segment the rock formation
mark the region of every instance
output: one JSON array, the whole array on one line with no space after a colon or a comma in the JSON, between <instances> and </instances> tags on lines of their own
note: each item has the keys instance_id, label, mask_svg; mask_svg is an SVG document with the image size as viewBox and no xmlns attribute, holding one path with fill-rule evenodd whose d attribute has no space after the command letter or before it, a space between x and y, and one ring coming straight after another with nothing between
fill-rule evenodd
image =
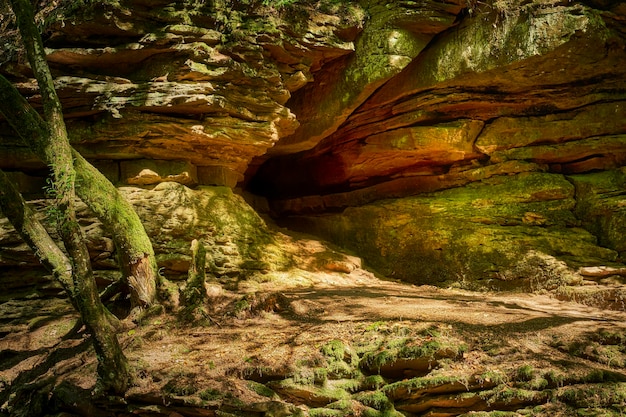
<instances>
[{"instance_id":1,"label":"rock formation","mask_svg":"<svg viewBox=\"0 0 626 417\"><path fill-rule=\"evenodd\" d=\"M351 250L383 274L416 283L491 288L526 286L542 287L583 281L579 268L603 267L622 272L626 255L626 117L626 5L602 0L568 1L402 1L322 2L281 7L249 1L180 2L125 0L117 2L95 2L80 8L68 0L41 12L48 54L74 146L117 184L150 187L169 181L192 187L215 185L247 189L268 199L268 211L286 225L320 235ZM46 169L19 141L5 122L0 121L0 168L13 171L25 191L37 191L40 185L30 177L40 177ZM37 106L37 88L19 51L7 42L0 70ZM169 246L176 232L149 221L163 268L180 272L187 270L181 248ZM161 202L177 196L194 206L220 192L203 187L193 190L160 184L153 192ZM273 263L235 244L219 268L244 262ZM185 223L200 235L212 235L222 220L221 214L210 221ZM20 265L10 260L14 237L1 240L3 267ZM170 202L168 214L186 216L186 204ZM114 251L104 242L93 238L102 260ZM10 20L1 27L8 37L13 34ZM227 240L246 239L233 229ZM199 236L183 236L179 242L186 245ZM128 195L148 192L129 188ZM145 212L162 210L156 205Z\"/></svg>"},{"instance_id":2,"label":"rock formation","mask_svg":"<svg viewBox=\"0 0 626 417\"><path fill-rule=\"evenodd\" d=\"M522 6L497 2L472 11L460 24L438 35L404 70L382 86L346 119L342 126L310 150L269 160L260 170L253 185L272 198L274 212L289 217L288 225L318 233L355 251L383 274L414 282L437 284L482 280L498 288L515 278L536 276L538 271L513 274L538 252L566 261L574 270L583 266L624 262L624 191L626 151L624 85L626 56L624 52L623 5L600 11L590 4L528 3Z\"/></svg>"}]
</instances>

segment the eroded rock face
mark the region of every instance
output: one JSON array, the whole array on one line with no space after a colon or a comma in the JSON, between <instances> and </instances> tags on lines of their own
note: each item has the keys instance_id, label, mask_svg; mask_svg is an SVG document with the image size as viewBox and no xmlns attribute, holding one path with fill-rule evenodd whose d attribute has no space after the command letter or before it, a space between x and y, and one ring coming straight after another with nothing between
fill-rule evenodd
<instances>
[{"instance_id":1,"label":"eroded rock face","mask_svg":"<svg viewBox=\"0 0 626 417\"><path fill-rule=\"evenodd\" d=\"M218 279L226 284L239 282L255 274L261 274L288 269L294 262L295 251L287 249L285 237L268 229L267 225L245 201L228 187L199 187L193 190L176 182L164 182L151 189L132 187L120 187L120 193L132 203L140 217L153 244L158 265L164 275L170 279L186 279L191 257L191 241L196 239L207 248L207 274L214 279ZM0 219L0 269L3 273L3 282L8 288L25 286L41 280L45 274L29 247L21 240L7 219ZM77 209L97 278L109 281L119 279L117 263L117 249L101 224L84 204L79 203ZM46 224L51 235L56 236L55 227L45 220L49 203L45 199L30 202L37 211L39 220ZM9 281L18 276L15 282Z\"/></svg>"},{"instance_id":2,"label":"eroded rock face","mask_svg":"<svg viewBox=\"0 0 626 417\"><path fill-rule=\"evenodd\" d=\"M117 3L99 3L72 13L52 24L46 43L74 146L117 183L150 186L163 182L211 185L244 186L269 199L270 212L292 226L319 234L349 248L385 274L418 283L471 282L469 286L506 287L544 273L564 282L582 280L577 269L604 266L621 272L626 258L624 183L626 156L626 8L622 3L595 1L383 2L301 5L281 11L249 2L175 3L128 0ZM42 167L6 128L1 132L0 167L33 173ZM36 106L39 100L27 70L18 59L1 66ZM170 183L162 192L181 195Z\"/></svg>"},{"instance_id":3,"label":"eroded rock face","mask_svg":"<svg viewBox=\"0 0 626 417\"><path fill-rule=\"evenodd\" d=\"M479 17L466 18L460 25L442 34L403 71L384 85L351 116L342 127L310 151L275 159L264 166L257 179L259 189L279 198L310 195L310 188L321 194L351 191L402 178L430 176L468 171L477 165L492 165L503 161L519 160L550 164L550 170L569 173L619 167L625 163L624 87L625 59L623 35L611 27L614 16L579 5L570 6L530 4L496 12L480 11Z\"/></svg>"},{"instance_id":4,"label":"eroded rock face","mask_svg":"<svg viewBox=\"0 0 626 417\"><path fill-rule=\"evenodd\" d=\"M263 154L281 138L294 132L299 124L293 112L285 105L291 94L313 79L313 74L327 63L354 50L352 30L360 27L365 16L358 5L330 6L324 10L301 6L296 13L283 13L253 2L148 2L129 0L120 2L98 2L78 10L69 10L70 5L63 3L55 12L68 14L55 17L47 30L48 60L54 72L56 86L64 108L72 143L86 158L93 160L123 160L146 159L187 161L198 168L205 183L231 186L242 180L252 158ZM16 77L16 85L36 106L38 102L36 83L28 76L28 70L20 60L4 64L3 71ZM36 160L20 147L10 128L4 126L2 160L19 158L21 167L37 166ZM0 166L13 169L14 165L2 162Z\"/></svg>"},{"instance_id":5,"label":"eroded rock face","mask_svg":"<svg viewBox=\"0 0 626 417\"><path fill-rule=\"evenodd\" d=\"M576 187L561 174L530 172L507 176L497 176L460 187L398 199L381 201L357 207L349 207L339 214L293 217L288 223L294 227L313 231L357 252L373 267L385 275L420 284L445 285L460 282L467 286L479 286L498 289L530 285L532 280L541 280L543 274L555 274L549 280L560 278L563 286L583 279L576 273L580 266L611 264L618 260L623 239L617 238L620 243L599 244L598 240L575 215L578 206L575 197ZM623 234L623 227L618 218L622 211L608 201L604 207L614 215L606 225L597 225L596 233L604 236L607 243L618 229ZM526 268L528 257L535 258L538 253L552 255L567 262L570 267L557 271L552 260L545 265ZM598 199L591 195L588 210L592 213L599 213ZM595 224L593 215L585 216L589 223ZM547 283L539 281L534 283L539 288Z\"/></svg>"},{"instance_id":6,"label":"eroded rock face","mask_svg":"<svg viewBox=\"0 0 626 417\"><path fill-rule=\"evenodd\" d=\"M364 2L366 15L370 18L355 42L355 49L353 53L333 63L316 75L315 81L296 93L287 104L297 116L300 125L293 134L281 139L273 148L268 150L268 155L289 154L310 149L335 131L359 105L363 103L374 91L399 72L415 58L426 46L434 36L451 26L462 7L463 2L457 0L444 3L429 1L414 4L373 0L375 1Z\"/></svg>"},{"instance_id":7,"label":"eroded rock face","mask_svg":"<svg viewBox=\"0 0 626 417\"><path fill-rule=\"evenodd\" d=\"M584 4L549 2L519 4L495 2L487 8L475 10L457 26L441 34L400 73L382 86L334 132L309 151L272 159L260 169L254 186L272 198L274 212L289 217L288 225L315 232L356 251L382 273L418 283L438 284L481 280L487 286L506 287L537 252L568 263L570 271L553 272L565 280L576 279L577 267L624 262L623 182L626 153L624 15L622 6L610 6L601 11ZM549 268L545 263L534 275Z\"/></svg>"}]
</instances>

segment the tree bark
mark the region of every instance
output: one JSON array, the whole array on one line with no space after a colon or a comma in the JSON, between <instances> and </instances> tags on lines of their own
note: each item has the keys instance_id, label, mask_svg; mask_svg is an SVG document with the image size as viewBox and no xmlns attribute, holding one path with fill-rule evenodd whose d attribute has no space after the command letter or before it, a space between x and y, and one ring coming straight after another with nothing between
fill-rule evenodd
<instances>
[{"instance_id":1,"label":"tree bark","mask_svg":"<svg viewBox=\"0 0 626 417\"><path fill-rule=\"evenodd\" d=\"M110 232L120 253L120 265L125 281L131 285L131 300L134 306L144 307L156 302L156 287L160 278L152 245L140 219L132 206L106 177L76 151L72 150L73 161L76 174L76 193L89 207ZM45 122L7 79L0 75L0 110L19 135L41 160L48 161L44 143L49 133Z\"/></svg>"},{"instance_id":2,"label":"tree bark","mask_svg":"<svg viewBox=\"0 0 626 417\"><path fill-rule=\"evenodd\" d=\"M99 297L84 236L76 220L74 206L76 173L74 167L72 151L67 135L61 107L46 60L42 41L34 22L33 12L29 0L10 0L26 50L28 58L38 83L42 98L47 129L47 133L42 140L30 144L42 154L46 163L51 167L53 176L53 191L56 198L57 220L57 229L69 255L72 266L72 275L74 287L74 301L86 326L92 335L98 360L98 388L103 391L123 394L129 386L129 368L120 346L109 316Z\"/></svg>"},{"instance_id":3,"label":"tree bark","mask_svg":"<svg viewBox=\"0 0 626 417\"><path fill-rule=\"evenodd\" d=\"M120 253L120 264L123 274L131 289L131 305L144 307L153 304L156 300L156 289L159 277L155 256L151 242L139 217L132 206L106 177L74 150L74 163L77 173L77 194L86 203L112 235L114 242Z\"/></svg>"},{"instance_id":4,"label":"tree bark","mask_svg":"<svg viewBox=\"0 0 626 417\"><path fill-rule=\"evenodd\" d=\"M98 338L94 344L97 353L101 358L105 358L99 366L99 374L106 375L101 380L100 385L109 389L113 386L113 391L122 393L127 389L128 378L123 378L118 371L112 375L106 371L112 368L117 369L128 369L123 354L115 336L119 324L117 319L102 305L95 284L91 285L85 280L74 280L74 275L70 261L49 235L44 227L36 218L34 213L24 200L4 171L0 170L0 209L20 235L33 250L40 261L54 276L61 284L68 294L73 305L81 313L81 317L91 334ZM99 329L93 330L93 325L98 325Z\"/></svg>"},{"instance_id":5,"label":"tree bark","mask_svg":"<svg viewBox=\"0 0 626 417\"><path fill-rule=\"evenodd\" d=\"M4 171L0 170L0 210L8 219L23 239L33 250L39 260L53 275L66 291L69 297L73 298L74 288L72 277L72 267L68 258L59 248L50 236L42 224L37 220L33 211L26 203Z\"/></svg>"}]
</instances>

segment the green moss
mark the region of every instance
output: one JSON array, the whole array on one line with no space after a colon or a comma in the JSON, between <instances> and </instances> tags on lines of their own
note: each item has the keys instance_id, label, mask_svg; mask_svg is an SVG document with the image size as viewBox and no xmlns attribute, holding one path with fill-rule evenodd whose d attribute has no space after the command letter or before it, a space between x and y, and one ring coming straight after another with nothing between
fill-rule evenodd
<instances>
[{"instance_id":1,"label":"green moss","mask_svg":"<svg viewBox=\"0 0 626 417\"><path fill-rule=\"evenodd\" d=\"M382 321L377 321L368 325L365 329L365 331L371 332L372 331L379 331L382 327L386 325L386 322Z\"/></svg>"},{"instance_id":2,"label":"green moss","mask_svg":"<svg viewBox=\"0 0 626 417\"><path fill-rule=\"evenodd\" d=\"M419 332L420 335L427 337L437 338L442 336L441 330L438 325L433 325Z\"/></svg>"},{"instance_id":3,"label":"green moss","mask_svg":"<svg viewBox=\"0 0 626 417\"><path fill-rule=\"evenodd\" d=\"M501 385L493 389L480 392L479 395L489 404L499 403L508 404L521 402L522 403L530 403L542 401L546 395L533 390L531 390L520 388L513 388L507 385Z\"/></svg>"},{"instance_id":4,"label":"green moss","mask_svg":"<svg viewBox=\"0 0 626 417\"><path fill-rule=\"evenodd\" d=\"M210 389L210 388L202 391L198 394L201 399L207 401L214 401L222 399L224 396L221 392L215 389Z\"/></svg>"},{"instance_id":5,"label":"green moss","mask_svg":"<svg viewBox=\"0 0 626 417\"><path fill-rule=\"evenodd\" d=\"M343 360L345 355L345 347L342 341L338 340L333 340L322 346L320 350L322 354L326 357L331 360L338 361Z\"/></svg>"},{"instance_id":6,"label":"green moss","mask_svg":"<svg viewBox=\"0 0 626 417\"><path fill-rule=\"evenodd\" d=\"M375 374L377 375L371 375L364 378L362 385L364 389L377 390L381 388L387 384L386 380L380 375Z\"/></svg>"},{"instance_id":7,"label":"green moss","mask_svg":"<svg viewBox=\"0 0 626 417\"><path fill-rule=\"evenodd\" d=\"M529 381L533 379L535 372L534 368L530 365L523 365L518 368L516 378L517 376L517 380L522 381Z\"/></svg>"},{"instance_id":8,"label":"green moss","mask_svg":"<svg viewBox=\"0 0 626 417\"><path fill-rule=\"evenodd\" d=\"M333 361L328 365L326 369L329 376L336 378L352 378L357 377L362 374L358 369L353 367L344 361Z\"/></svg>"},{"instance_id":9,"label":"green moss","mask_svg":"<svg viewBox=\"0 0 626 417\"><path fill-rule=\"evenodd\" d=\"M482 383L485 383L498 385L507 383L508 379L507 375L503 372L499 370L488 370L477 377L478 381Z\"/></svg>"},{"instance_id":10,"label":"green moss","mask_svg":"<svg viewBox=\"0 0 626 417\"><path fill-rule=\"evenodd\" d=\"M593 369L582 379L584 382L591 383L616 382L624 382L626 379L626 377L620 373L607 370L599 369Z\"/></svg>"},{"instance_id":11,"label":"green moss","mask_svg":"<svg viewBox=\"0 0 626 417\"><path fill-rule=\"evenodd\" d=\"M317 384L322 384L327 381L329 372L328 368L318 367L313 369L313 382Z\"/></svg>"},{"instance_id":12,"label":"green moss","mask_svg":"<svg viewBox=\"0 0 626 417\"><path fill-rule=\"evenodd\" d=\"M604 345L616 345L620 347L620 349L626 350L626 334L621 332L615 332L610 330L604 329L600 329L594 339L600 343Z\"/></svg>"},{"instance_id":13,"label":"green moss","mask_svg":"<svg viewBox=\"0 0 626 417\"><path fill-rule=\"evenodd\" d=\"M313 409L309 409L309 416L312 417L340 417L345 416L344 411L326 408L311 408Z\"/></svg>"},{"instance_id":14,"label":"green moss","mask_svg":"<svg viewBox=\"0 0 626 417\"><path fill-rule=\"evenodd\" d=\"M245 295L244 297L236 302L235 301L234 309L235 315L239 316L240 315L245 313L249 311L251 307L251 305L249 301Z\"/></svg>"},{"instance_id":15,"label":"green moss","mask_svg":"<svg viewBox=\"0 0 626 417\"><path fill-rule=\"evenodd\" d=\"M259 395L270 398L278 398L278 396L274 391L263 384L253 381L248 381L248 387Z\"/></svg>"},{"instance_id":16,"label":"green moss","mask_svg":"<svg viewBox=\"0 0 626 417\"><path fill-rule=\"evenodd\" d=\"M605 383L587 386L572 387L561 389L557 395L558 399L573 406L585 408L590 407L622 407L626 402L626 383Z\"/></svg>"},{"instance_id":17,"label":"green moss","mask_svg":"<svg viewBox=\"0 0 626 417\"><path fill-rule=\"evenodd\" d=\"M548 382L549 386L555 387L559 387L563 386L567 378L564 374L553 370L549 370L544 376L545 380Z\"/></svg>"},{"instance_id":18,"label":"green moss","mask_svg":"<svg viewBox=\"0 0 626 417\"><path fill-rule=\"evenodd\" d=\"M468 383L464 379L452 376L438 376L434 377L419 377L396 382L384 386L381 391L389 394L393 399L398 395L393 393L413 392L443 385L460 383L464 384Z\"/></svg>"},{"instance_id":19,"label":"green moss","mask_svg":"<svg viewBox=\"0 0 626 417\"><path fill-rule=\"evenodd\" d=\"M585 228L597 236L600 244L620 252L626 251L626 241L622 238L626 232L626 211L620 208L623 200L621 192L626 186L626 169L616 170L570 176L569 178L576 187L578 203L575 212L577 217L581 219Z\"/></svg>"},{"instance_id":20,"label":"green moss","mask_svg":"<svg viewBox=\"0 0 626 417\"><path fill-rule=\"evenodd\" d=\"M379 410L381 411L369 407L365 407L361 412L361 417L404 417L404 414L399 412L392 408L391 409Z\"/></svg>"},{"instance_id":21,"label":"green moss","mask_svg":"<svg viewBox=\"0 0 626 417\"><path fill-rule=\"evenodd\" d=\"M409 344L410 339L404 339L397 344L397 339L388 343L389 348L379 352L369 352L364 355L361 360L361 364L371 369L379 368L386 364L391 363L400 359L405 359L409 360L423 358L433 360L438 358L451 357L456 357L468 348L463 344L457 345L443 342L438 340L431 340L421 344Z\"/></svg>"},{"instance_id":22,"label":"green moss","mask_svg":"<svg viewBox=\"0 0 626 417\"><path fill-rule=\"evenodd\" d=\"M348 399L350 398L350 394L343 389L339 388L321 388L316 390L316 395L321 398L326 398L329 403Z\"/></svg>"},{"instance_id":23,"label":"green moss","mask_svg":"<svg viewBox=\"0 0 626 417\"><path fill-rule=\"evenodd\" d=\"M382 411L383 410L388 410L393 409L393 405L387 396L381 391L374 391L372 392L365 392L354 395L353 398L354 399L369 407Z\"/></svg>"},{"instance_id":24,"label":"green moss","mask_svg":"<svg viewBox=\"0 0 626 417\"><path fill-rule=\"evenodd\" d=\"M348 412L353 410L353 403L351 399L349 398L344 398L337 401L331 403L327 405L327 409L328 408L336 410L340 410L345 413L349 413Z\"/></svg>"},{"instance_id":25,"label":"green moss","mask_svg":"<svg viewBox=\"0 0 626 417\"><path fill-rule=\"evenodd\" d=\"M359 391L362 390L362 386L363 386L361 381L357 379L342 379L344 380L334 381L333 385L337 387L347 391L347 392L354 393Z\"/></svg>"}]
</instances>

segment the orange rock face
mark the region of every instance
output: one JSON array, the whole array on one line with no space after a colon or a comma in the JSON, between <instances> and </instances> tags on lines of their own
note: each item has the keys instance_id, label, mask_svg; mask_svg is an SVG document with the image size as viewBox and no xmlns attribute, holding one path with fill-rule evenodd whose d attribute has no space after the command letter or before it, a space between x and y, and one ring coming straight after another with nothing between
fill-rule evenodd
<instances>
[{"instance_id":1,"label":"orange rock face","mask_svg":"<svg viewBox=\"0 0 626 417\"><path fill-rule=\"evenodd\" d=\"M626 8L612 2L515 1L505 2L426 1L416 2L320 3L317 8L300 5L282 10L240 2L228 8L206 2L146 5L138 0L124 0L118 3L99 3L47 28L46 44L74 146L120 183L148 185L165 181L244 188L268 199L271 213L306 231L314 231L349 247L387 273L417 282L439 283L464 277L507 280L537 261L545 269L564 261L574 270L606 263L619 270L626 258L623 193L626 152ZM4 123L1 130L0 167L35 174L43 168ZM36 107L40 100L28 70L17 54L0 67Z\"/></svg>"}]
</instances>

